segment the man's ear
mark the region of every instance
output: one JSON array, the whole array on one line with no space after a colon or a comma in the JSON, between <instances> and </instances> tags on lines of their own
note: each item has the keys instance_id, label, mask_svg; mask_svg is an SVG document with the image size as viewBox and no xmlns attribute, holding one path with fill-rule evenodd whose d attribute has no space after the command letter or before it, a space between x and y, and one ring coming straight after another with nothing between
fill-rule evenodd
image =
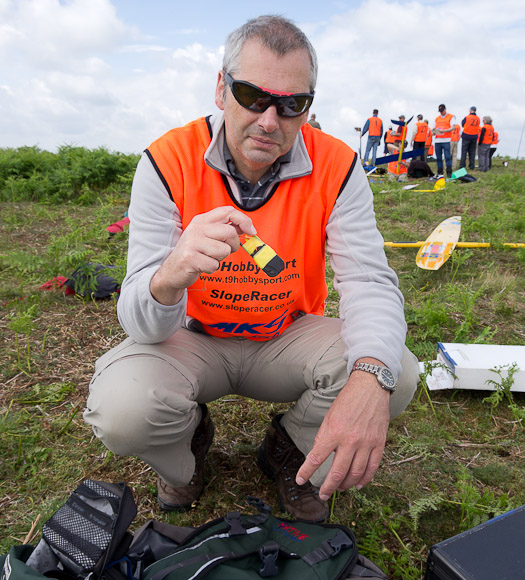
<instances>
[{"instance_id":1,"label":"man's ear","mask_svg":"<svg viewBox=\"0 0 525 580\"><path fill-rule=\"evenodd\" d=\"M217 106L220 110L224 110L224 71L219 71L218 76L216 88L215 98L215 102Z\"/></svg>"}]
</instances>

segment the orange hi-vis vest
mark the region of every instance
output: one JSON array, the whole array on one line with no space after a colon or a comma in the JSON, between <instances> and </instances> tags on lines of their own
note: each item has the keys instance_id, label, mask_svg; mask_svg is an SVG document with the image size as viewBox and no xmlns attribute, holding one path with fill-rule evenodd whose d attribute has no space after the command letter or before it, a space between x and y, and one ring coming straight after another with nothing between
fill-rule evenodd
<instances>
[{"instance_id":1,"label":"orange hi-vis vest","mask_svg":"<svg viewBox=\"0 0 525 580\"><path fill-rule=\"evenodd\" d=\"M495 145L499 143L499 133L496 131L494 131L493 138L493 140L492 144Z\"/></svg>"},{"instance_id":2,"label":"orange hi-vis vest","mask_svg":"<svg viewBox=\"0 0 525 580\"><path fill-rule=\"evenodd\" d=\"M463 126L463 133L469 135L479 135L481 129L480 124L480 117L474 114L468 114L465 119L465 123Z\"/></svg>"},{"instance_id":3,"label":"orange hi-vis vest","mask_svg":"<svg viewBox=\"0 0 525 580\"><path fill-rule=\"evenodd\" d=\"M433 136L432 131L429 127L428 130L428 131L425 144L425 147L429 148L432 144L432 140Z\"/></svg>"},{"instance_id":4,"label":"orange hi-vis vest","mask_svg":"<svg viewBox=\"0 0 525 580\"><path fill-rule=\"evenodd\" d=\"M388 172L396 175L400 175L408 172L408 168L402 163L397 161L393 161L393 162L388 163L387 170Z\"/></svg>"},{"instance_id":5,"label":"orange hi-vis vest","mask_svg":"<svg viewBox=\"0 0 525 580\"><path fill-rule=\"evenodd\" d=\"M368 119L369 123L369 126L368 131L370 137L374 136L379 137L381 134L382 120L377 117L373 116Z\"/></svg>"},{"instance_id":6,"label":"orange hi-vis vest","mask_svg":"<svg viewBox=\"0 0 525 580\"><path fill-rule=\"evenodd\" d=\"M486 124L482 127L486 130L485 131L481 144L491 144L493 143L494 131L493 126L489 124Z\"/></svg>"},{"instance_id":7,"label":"orange hi-vis vest","mask_svg":"<svg viewBox=\"0 0 525 580\"><path fill-rule=\"evenodd\" d=\"M435 120L436 128L441 129L451 129L451 121L454 116L450 113L442 117L440 114ZM452 134L452 129L444 133L439 133L435 135L435 139L439 139L450 138Z\"/></svg>"},{"instance_id":8,"label":"orange hi-vis vest","mask_svg":"<svg viewBox=\"0 0 525 580\"><path fill-rule=\"evenodd\" d=\"M428 129L428 123L422 122L417 122L416 125L416 133L414 139L415 142L421 142L426 141L427 137Z\"/></svg>"},{"instance_id":9,"label":"orange hi-vis vest","mask_svg":"<svg viewBox=\"0 0 525 580\"><path fill-rule=\"evenodd\" d=\"M206 333L219 337L233 337L264 341L280 335L300 313L322 315L328 291L325 280L325 228L337 198L344 187L356 163L357 155L345 143L306 124L300 128L313 166L312 174L276 183L261 206L250 210L241 209L231 191L227 178L206 164L203 157L211 141L211 127L203 117L183 127L173 129L152 144L146 151L180 212L184 230L195 216L221 206L234 205L251 218L260 238L284 260L284 270L275 277L270 277L260 269L244 249L240 248L221 262L217 272L202 275L187 291L187 314L201 322Z\"/></svg>"},{"instance_id":10,"label":"orange hi-vis vest","mask_svg":"<svg viewBox=\"0 0 525 580\"><path fill-rule=\"evenodd\" d=\"M387 130L385 138L385 143L393 143L397 140L396 139L395 135L391 129Z\"/></svg>"},{"instance_id":11,"label":"orange hi-vis vest","mask_svg":"<svg viewBox=\"0 0 525 580\"><path fill-rule=\"evenodd\" d=\"M458 142L460 137L460 127L457 123L456 125L454 125L451 137L451 141L456 142Z\"/></svg>"}]
</instances>

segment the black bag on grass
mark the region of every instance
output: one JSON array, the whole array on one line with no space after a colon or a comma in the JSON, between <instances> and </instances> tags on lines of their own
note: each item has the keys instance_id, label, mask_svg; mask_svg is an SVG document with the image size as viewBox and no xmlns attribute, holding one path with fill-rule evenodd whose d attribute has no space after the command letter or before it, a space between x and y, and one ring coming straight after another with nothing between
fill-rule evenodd
<instances>
[{"instance_id":1,"label":"black bag on grass","mask_svg":"<svg viewBox=\"0 0 525 580\"><path fill-rule=\"evenodd\" d=\"M106 577L118 578L120 574L111 564L126 554L132 540L132 536L128 529L137 512L135 503L130 490L124 483L116 484L86 480L71 494L66 503L44 524L42 531L42 539L34 549L30 546L16 546L4 557L1 580L20 580L24 578L38 578L42 579L42 575L61 580L81 580L89 576L94 580Z\"/></svg>"},{"instance_id":2,"label":"black bag on grass","mask_svg":"<svg viewBox=\"0 0 525 580\"><path fill-rule=\"evenodd\" d=\"M180 527L152 520L144 525L132 536L127 530L136 514L136 507L129 489L123 484L118 485L86 480L44 526L41 541L36 548L29 546L14 546L7 556L0 557L1 580L43 580L44 576L61 580L195 580L203 578L210 580L247 580L271 577L292 580L350 580L360 578L372 580L387 580L382 571L369 560L360 555L352 531L341 525L317 524L294 521L272 516L270 507L257 498L247 498L248 503L259 511L254 515L242 515L235 511L196 528Z\"/></svg>"},{"instance_id":3,"label":"black bag on grass","mask_svg":"<svg viewBox=\"0 0 525 580\"><path fill-rule=\"evenodd\" d=\"M94 263L86 263L76 269L71 276L65 283L65 286L79 295L99 299L107 298L120 291L120 286L116 279L110 275L111 270L115 270L116 266L105 265Z\"/></svg>"}]
</instances>

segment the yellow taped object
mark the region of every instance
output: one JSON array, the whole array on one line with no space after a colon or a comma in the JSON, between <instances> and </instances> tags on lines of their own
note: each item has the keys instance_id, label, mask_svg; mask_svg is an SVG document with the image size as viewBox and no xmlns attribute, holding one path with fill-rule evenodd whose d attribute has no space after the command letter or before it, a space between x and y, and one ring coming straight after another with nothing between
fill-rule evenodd
<instances>
[{"instance_id":1,"label":"yellow taped object","mask_svg":"<svg viewBox=\"0 0 525 580\"><path fill-rule=\"evenodd\" d=\"M442 177L436 181L436 182L434 186L434 190L438 190L443 189L446 187L446 182L444 178Z\"/></svg>"},{"instance_id":2,"label":"yellow taped object","mask_svg":"<svg viewBox=\"0 0 525 580\"><path fill-rule=\"evenodd\" d=\"M453 216L442 221L435 229L420 248L416 257L416 265L421 268L427 270L437 270L448 260L454 249L459 239L461 230L461 216Z\"/></svg>"},{"instance_id":3,"label":"yellow taped object","mask_svg":"<svg viewBox=\"0 0 525 580\"><path fill-rule=\"evenodd\" d=\"M245 235L245 241L241 245L246 252L250 255L257 265L262 270L271 277L277 276L284 268L284 262L271 247L266 244L257 236L253 236Z\"/></svg>"}]
</instances>

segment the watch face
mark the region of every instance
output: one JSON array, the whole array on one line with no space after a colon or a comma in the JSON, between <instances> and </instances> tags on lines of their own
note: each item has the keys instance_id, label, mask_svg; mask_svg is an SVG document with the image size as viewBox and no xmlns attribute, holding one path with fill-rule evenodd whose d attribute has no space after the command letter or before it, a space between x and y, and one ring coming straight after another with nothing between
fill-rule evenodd
<instances>
[{"instance_id":1,"label":"watch face","mask_svg":"<svg viewBox=\"0 0 525 580\"><path fill-rule=\"evenodd\" d=\"M388 389L392 390L396 387L396 382L395 378L393 374L390 370L386 368L382 368L380 371L379 378L384 387Z\"/></svg>"}]
</instances>

